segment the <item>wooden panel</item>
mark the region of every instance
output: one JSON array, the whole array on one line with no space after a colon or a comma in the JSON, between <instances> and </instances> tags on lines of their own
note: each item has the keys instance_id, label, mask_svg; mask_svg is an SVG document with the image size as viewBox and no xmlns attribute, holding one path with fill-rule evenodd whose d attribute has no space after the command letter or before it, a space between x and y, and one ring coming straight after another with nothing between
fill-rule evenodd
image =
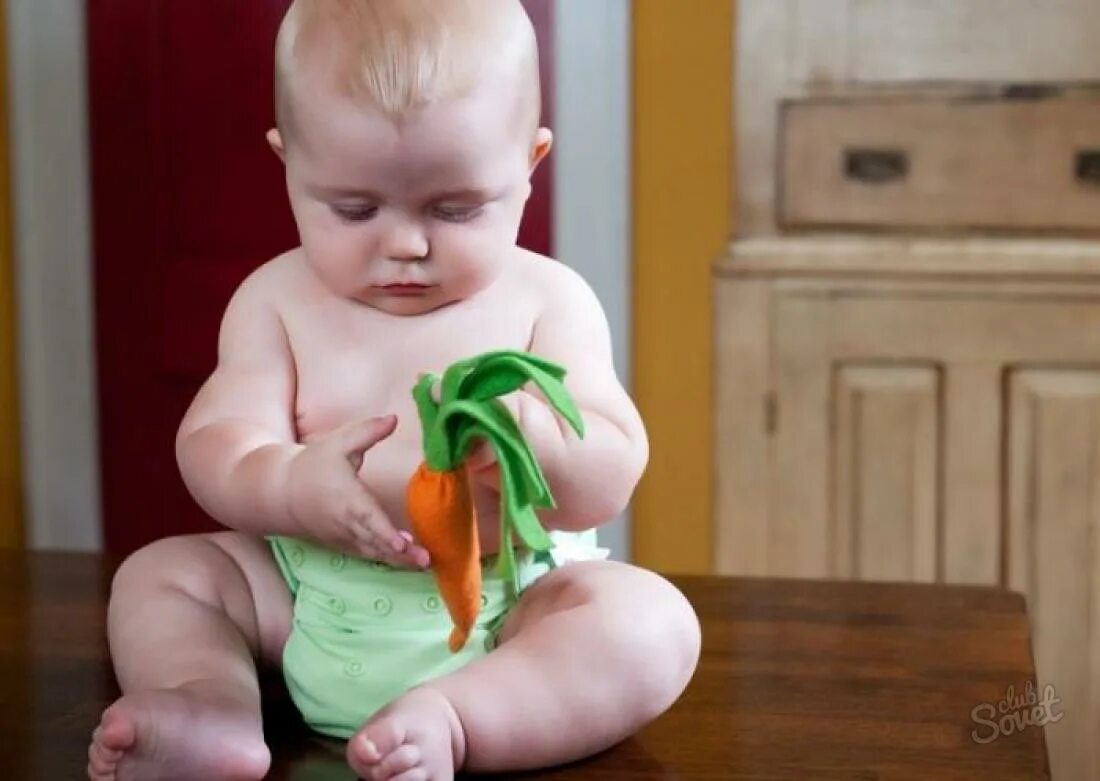
<instances>
[{"instance_id":1,"label":"wooden panel","mask_svg":"<svg viewBox=\"0 0 1100 781\"><path fill-rule=\"evenodd\" d=\"M944 307L926 308L928 341L940 356L947 354L950 360L945 390L944 467L943 577L946 582L997 585L1001 583L1001 507L1002 467L999 448L1003 423L1001 374L1003 362L997 355L998 345L991 339L986 353L980 345L969 344L970 352L962 354L945 349L945 342L958 338L958 333L945 328L937 331L933 323ZM973 328L986 335L985 329L1003 327L971 301L976 312L962 328ZM965 320L966 302L955 302L954 307Z\"/></svg>"},{"instance_id":2,"label":"wooden panel","mask_svg":"<svg viewBox=\"0 0 1100 781\"><path fill-rule=\"evenodd\" d=\"M1100 733L1100 474L1100 367L1082 371L1017 370L1009 378L1010 403L1008 465L1008 583L1029 596L1039 684L1054 684L1066 715L1062 722L1047 729L1054 778L1100 778L1100 751L1094 738Z\"/></svg>"},{"instance_id":3,"label":"wooden panel","mask_svg":"<svg viewBox=\"0 0 1100 781\"><path fill-rule=\"evenodd\" d=\"M774 302L773 366L776 407L774 414L774 448L771 464L766 571L768 575L786 577L827 577L829 573L828 471L830 410L830 373L836 354L831 332L832 307L809 297L779 295Z\"/></svg>"},{"instance_id":4,"label":"wooden panel","mask_svg":"<svg viewBox=\"0 0 1100 781\"><path fill-rule=\"evenodd\" d=\"M18 375L16 344L12 242L11 186L10 167L11 154L8 132L8 118L6 2L0 2L0 547L20 547L23 543L22 512L22 470L21 466L18 395Z\"/></svg>"},{"instance_id":5,"label":"wooden panel","mask_svg":"<svg viewBox=\"0 0 1100 781\"><path fill-rule=\"evenodd\" d=\"M776 433L770 504L768 574L813 577L829 574L829 468L835 453L828 440L830 413L838 412L830 403L830 367L849 362L864 363L943 364L944 464L942 539L942 577L948 581L993 584L999 581L998 490L999 378L995 352L980 303L943 295L942 299L828 289L812 290L813 284L780 283L774 318L778 429ZM899 518L882 516L861 523L897 526ZM970 330L977 331L973 339L962 338ZM928 553L913 554L923 563ZM920 528L927 529L926 515Z\"/></svg>"},{"instance_id":6,"label":"wooden panel","mask_svg":"<svg viewBox=\"0 0 1100 781\"><path fill-rule=\"evenodd\" d=\"M1002 503L1003 371L1007 365L1038 361L1071 364L1089 363L1100 356L1100 302L1094 288L1090 298L1059 297L1049 292L942 284L909 291L848 283L844 287L810 280L773 282L779 292L771 309L774 331L773 386L777 400L777 422L772 453L758 450L744 458L768 459L769 473L766 574L817 577L829 574L830 507L830 461L836 455L830 443L830 416L838 412L830 402L830 367L851 363L929 364L943 367L943 473L941 538L942 576L947 582L993 584L1002 582Z\"/></svg>"},{"instance_id":7,"label":"wooden panel","mask_svg":"<svg viewBox=\"0 0 1100 781\"><path fill-rule=\"evenodd\" d=\"M851 78L860 82L974 81L1086 81L1100 78L1100 59L1096 55L1096 42L1100 37L1100 7L1092 0L889 0L850 0L848 51Z\"/></svg>"},{"instance_id":8,"label":"wooden panel","mask_svg":"<svg viewBox=\"0 0 1100 781\"><path fill-rule=\"evenodd\" d=\"M1100 231L1100 100L1096 96L1024 101L952 98L795 101L783 105L781 222L789 227L870 227L890 229L963 229Z\"/></svg>"},{"instance_id":9,"label":"wooden panel","mask_svg":"<svg viewBox=\"0 0 1100 781\"><path fill-rule=\"evenodd\" d=\"M716 285L716 346L715 455L714 484L716 503L715 530L715 568L719 574L763 575L767 573L769 528L768 479L770 469L772 424L769 412L773 405L769 382L769 352L771 337L769 330L770 287L765 281L754 280L736 284L720 282Z\"/></svg>"},{"instance_id":10,"label":"wooden panel","mask_svg":"<svg viewBox=\"0 0 1100 781\"><path fill-rule=\"evenodd\" d=\"M845 236L815 236L743 239L732 243L729 253L715 265L717 276L735 278L754 277L761 278L800 277L846 284L853 287L864 282L882 290L891 282L901 291L917 292L928 283L942 290L946 282L959 290L973 289L978 297L988 290L1000 290L1014 286L1033 295L1040 293L1096 297L1100 280L1100 242L1062 239L1057 241L1014 238L978 238L956 239L903 236L871 236L854 234Z\"/></svg>"},{"instance_id":11,"label":"wooden panel","mask_svg":"<svg viewBox=\"0 0 1100 781\"><path fill-rule=\"evenodd\" d=\"M800 299L793 306L826 309L830 347L838 359L859 359L874 356L882 360L930 360L957 365L971 364L977 367L997 367L1018 362L1076 363L1093 361L1100 353L1100 299L1094 289L1090 297L1078 299L1040 293L1028 294L1021 292L946 285L910 292L836 287L809 282L782 284L783 301Z\"/></svg>"},{"instance_id":12,"label":"wooden panel","mask_svg":"<svg viewBox=\"0 0 1100 781\"><path fill-rule=\"evenodd\" d=\"M834 376L834 404L836 424L832 432L833 502L834 506L830 539L831 576L864 580L936 581L938 572L939 456L940 372L936 367L892 365L841 365Z\"/></svg>"}]
</instances>

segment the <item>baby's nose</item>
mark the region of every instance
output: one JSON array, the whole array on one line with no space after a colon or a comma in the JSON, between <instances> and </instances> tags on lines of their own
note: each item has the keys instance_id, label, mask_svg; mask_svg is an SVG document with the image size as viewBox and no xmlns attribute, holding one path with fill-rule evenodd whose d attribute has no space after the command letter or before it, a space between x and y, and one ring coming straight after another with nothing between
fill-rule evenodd
<instances>
[{"instance_id":1,"label":"baby's nose","mask_svg":"<svg viewBox=\"0 0 1100 781\"><path fill-rule=\"evenodd\" d=\"M386 257L396 260L420 261L427 257L429 250L429 243L425 232L422 227L413 221L399 220L392 223L387 229L383 247Z\"/></svg>"}]
</instances>

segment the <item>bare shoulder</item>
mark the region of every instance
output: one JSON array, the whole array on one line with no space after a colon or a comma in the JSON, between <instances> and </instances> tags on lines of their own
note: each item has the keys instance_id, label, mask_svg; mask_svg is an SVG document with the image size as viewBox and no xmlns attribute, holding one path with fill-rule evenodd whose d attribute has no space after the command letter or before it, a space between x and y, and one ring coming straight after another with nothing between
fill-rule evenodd
<instances>
[{"instance_id":1,"label":"bare shoulder","mask_svg":"<svg viewBox=\"0 0 1100 781\"><path fill-rule=\"evenodd\" d=\"M589 284L579 273L562 262L533 253L527 253L527 262L524 271L528 276L528 284L537 291L538 307L533 331L532 350L552 360L559 359L568 365L592 362L611 365L611 342L608 322L601 303Z\"/></svg>"},{"instance_id":2,"label":"bare shoulder","mask_svg":"<svg viewBox=\"0 0 1100 781\"><path fill-rule=\"evenodd\" d=\"M237 304L244 306L271 306L277 311L287 302L290 293L301 286L308 279L308 272L302 251L298 248L284 253L271 259L252 271L240 284L231 299L230 306Z\"/></svg>"},{"instance_id":3,"label":"bare shoulder","mask_svg":"<svg viewBox=\"0 0 1100 781\"><path fill-rule=\"evenodd\" d=\"M564 311L576 314L578 310L586 310L594 314L602 315L602 306L588 282L577 272L562 262L534 252L522 250L522 264L527 283L538 293L540 314L553 317L554 313Z\"/></svg>"},{"instance_id":4,"label":"bare shoulder","mask_svg":"<svg viewBox=\"0 0 1100 781\"><path fill-rule=\"evenodd\" d=\"M288 348L285 329L286 314L295 294L307 280L308 272L301 249L284 253L266 262L251 272L238 286L228 303L222 319L218 345L219 363L254 363L271 360L273 354L285 355Z\"/></svg>"}]
</instances>

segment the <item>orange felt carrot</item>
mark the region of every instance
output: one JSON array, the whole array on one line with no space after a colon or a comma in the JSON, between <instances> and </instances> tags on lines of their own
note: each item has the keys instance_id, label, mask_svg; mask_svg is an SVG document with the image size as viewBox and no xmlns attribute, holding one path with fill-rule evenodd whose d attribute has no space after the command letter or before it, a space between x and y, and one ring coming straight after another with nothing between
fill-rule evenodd
<instances>
[{"instance_id":1,"label":"orange felt carrot","mask_svg":"<svg viewBox=\"0 0 1100 781\"><path fill-rule=\"evenodd\" d=\"M429 552L440 593L455 625L448 642L451 651L456 652L464 646L477 615L480 603L481 583L480 555L475 513L464 468L446 471L434 471L423 461L407 486L407 510L413 532Z\"/></svg>"},{"instance_id":2,"label":"orange felt carrot","mask_svg":"<svg viewBox=\"0 0 1100 781\"><path fill-rule=\"evenodd\" d=\"M562 382L565 370L522 351L496 351L458 362L444 371L440 403L431 398L431 389L437 378L424 374L413 391L423 430L424 459L407 486L407 512L414 534L429 553L436 582L455 627L448 643L454 653L463 647L479 613L482 576L476 519L464 463L466 457L478 439L486 439L495 452L501 472L501 545L496 572L509 584L512 597L519 592L513 536L533 551L547 551L553 544L537 519L536 508L554 508L553 497L535 457L508 409L496 399L534 381L552 407L582 436L584 432L581 418Z\"/></svg>"}]
</instances>

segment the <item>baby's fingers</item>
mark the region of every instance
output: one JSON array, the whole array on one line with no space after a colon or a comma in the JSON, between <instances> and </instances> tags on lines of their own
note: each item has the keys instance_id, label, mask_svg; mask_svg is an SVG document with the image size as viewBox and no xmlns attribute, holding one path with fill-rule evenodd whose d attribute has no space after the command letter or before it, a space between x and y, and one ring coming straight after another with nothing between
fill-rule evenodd
<instances>
[{"instance_id":1,"label":"baby's fingers","mask_svg":"<svg viewBox=\"0 0 1100 781\"><path fill-rule=\"evenodd\" d=\"M399 552L395 550L370 528L365 526L354 526L352 532L354 540L353 545L355 554L363 558L384 562L393 566L401 568L422 568L427 566L428 560L428 554L424 549L411 543L406 537L401 540L405 548Z\"/></svg>"},{"instance_id":2,"label":"baby's fingers","mask_svg":"<svg viewBox=\"0 0 1100 781\"><path fill-rule=\"evenodd\" d=\"M388 415L383 417L376 417L358 421L346 425L335 433L337 443L341 451L357 471L362 465L364 453L380 441L390 436L396 428L397 422L397 415Z\"/></svg>"},{"instance_id":3,"label":"baby's fingers","mask_svg":"<svg viewBox=\"0 0 1100 781\"><path fill-rule=\"evenodd\" d=\"M348 524L351 532L357 540L366 542L388 553L401 553L407 548L408 541L400 535L388 517L365 488L360 485L355 504L349 511Z\"/></svg>"},{"instance_id":4,"label":"baby's fingers","mask_svg":"<svg viewBox=\"0 0 1100 781\"><path fill-rule=\"evenodd\" d=\"M361 493L359 509L354 514L350 529L358 554L367 558L384 561L392 565L406 567L421 567L427 565L427 551L411 542L411 537L398 531L371 495L364 488Z\"/></svg>"},{"instance_id":5,"label":"baby's fingers","mask_svg":"<svg viewBox=\"0 0 1100 781\"><path fill-rule=\"evenodd\" d=\"M409 545L405 552L405 554L410 560L413 565L422 568L427 568L430 564L430 555L427 550L414 542L411 534L406 531L401 531L400 534L408 540Z\"/></svg>"},{"instance_id":6,"label":"baby's fingers","mask_svg":"<svg viewBox=\"0 0 1100 781\"><path fill-rule=\"evenodd\" d=\"M485 469L496 464L497 461L495 452L487 440L481 439L470 452L466 459L466 466L470 471L475 472Z\"/></svg>"}]
</instances>

